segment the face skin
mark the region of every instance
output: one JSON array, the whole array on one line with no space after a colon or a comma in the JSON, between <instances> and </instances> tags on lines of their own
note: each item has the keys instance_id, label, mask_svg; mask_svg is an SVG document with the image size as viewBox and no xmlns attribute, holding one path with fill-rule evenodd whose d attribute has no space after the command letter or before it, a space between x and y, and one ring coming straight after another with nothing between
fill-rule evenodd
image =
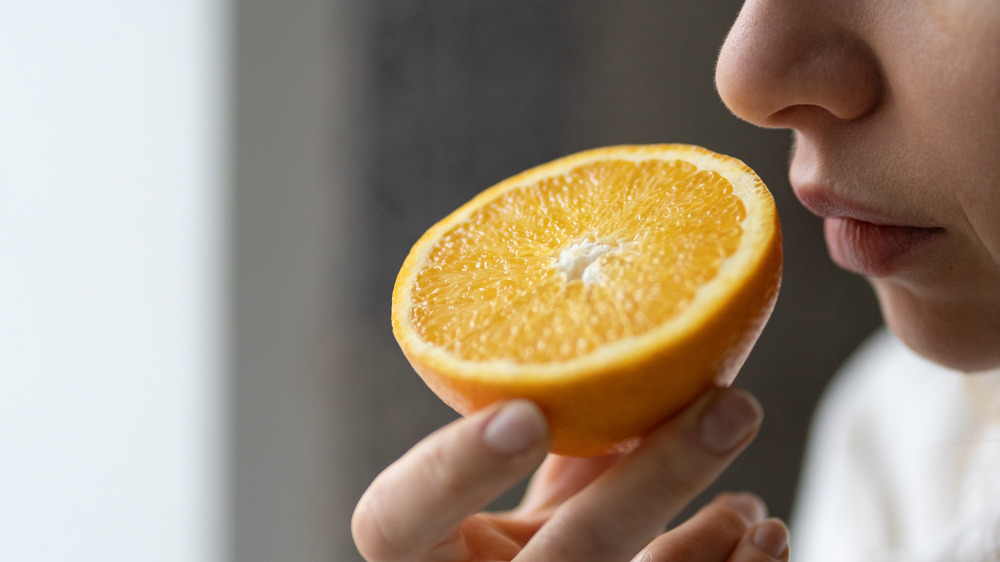
<instances>
[{"instance_id":1,"label":"face skin","mask_svg":"<svg viewBox=\"0 0 1000 562\"><path fill-rule=\"evenodd\" d=\"M722 100L738 116L759 126L794 130L794 149L789 175L795 194L811 211L823 217L830 257L843 268L865 275L875 289L889 327L915 351L942 364L968 372L1000 367L1000 1L986 0L748 0L728 37L718 60L716 79Z\"/></svg>"}]
</instances>

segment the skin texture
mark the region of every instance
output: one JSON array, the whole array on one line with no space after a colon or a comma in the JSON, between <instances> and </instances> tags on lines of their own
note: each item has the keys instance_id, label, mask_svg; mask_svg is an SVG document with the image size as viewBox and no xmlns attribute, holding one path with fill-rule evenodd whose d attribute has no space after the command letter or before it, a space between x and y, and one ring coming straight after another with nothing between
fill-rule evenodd
<instances>
[{"instance_id":1,"label":"skin texture","mask_svg":"<svg viewBox=\"0 0 1000 562\"><path fill-rule=\"evenodd\" d=\"M987 0L888 0L877 2L854 0L750 0L745 4L721 51L715 79L722 99L737 116L762 127L791 129L795 134L790 179L797 196L816 213L829 217L845 206L877 223L935 229L935 234L892 263L872 263L846 256L837 238L837 226L827 219L826 232L832 258L840 265L866 275L874 287L889 327L916 352L947 366L970 372L1000 367L1000 175L1000 102L1000 4Z\"/></svg>"}]
</instances>

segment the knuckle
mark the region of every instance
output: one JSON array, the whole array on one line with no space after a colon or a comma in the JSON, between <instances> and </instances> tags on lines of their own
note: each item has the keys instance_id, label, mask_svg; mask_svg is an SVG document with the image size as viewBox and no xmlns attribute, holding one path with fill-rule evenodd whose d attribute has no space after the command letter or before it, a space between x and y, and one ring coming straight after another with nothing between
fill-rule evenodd
<instances>
[{"instance_id":1,"label":"knuckle","mask_svg":"<svg viewBox=\"0 0 1000 562\"><path fill-rule=\"evenodd\" d=\"M377 503L371 495L367 494L358 504L353 514L351 525L352 536L356 547L364 559L369 562L378 562L398 559L399 551L385 529L385 522L375 504Z\"/></svg>"},{"instance_id":2,"label":"knuckle","mask_svg":"<svg viewBox=\"0 0 1000 562\"><path fill-rule=\"evenodd\" d=\"M704 560L704 545L696 541L689 537L681 537L662 547L657 553L660 560L670 561L675 560Z\"/></svg>"},{"instance_id":3,"label":"knuckle","mask_svg":"<svg viewBox=\"0 0 1000 562\"><path fill-rule=\"evenodd\" d=\"M608 521L603 513L599 513L595 507L563 513L562 517L550 522L544 529L547 535L545 550L547 560L602 560L609 559L619 550L623 536L627 533L627 524L624 520Z\"/></svg>"},{"instance_id":4,"label":"knuckle","mask_svg":"<svg viewBox=\"0 0 1000 562\"><path fill-rule=\"evenodd\" d=\"M423 460L426 477L426 485L432 488L437 496L445 500L461 495L465 487L463 475L449 447L442 444L435 443L426 450Z\"/></svg>"}]
</instances>

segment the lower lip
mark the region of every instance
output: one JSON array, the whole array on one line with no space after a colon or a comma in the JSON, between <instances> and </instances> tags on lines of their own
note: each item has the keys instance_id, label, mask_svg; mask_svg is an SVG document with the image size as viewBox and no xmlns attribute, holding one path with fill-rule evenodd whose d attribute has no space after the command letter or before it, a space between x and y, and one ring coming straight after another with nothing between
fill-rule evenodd
<instances>
[{"instance_id":1,"label":"lower lip","mask_svg":"<svg viewBox=\"0 0 1000 562\"><path fill-rule=\"evenodd\" d=\"M893 226L872 223L850 218L828 218L823 221L826 241L832 260L843 268L863 275L876 277L889 275L903 267L920 249L925 248L943 233L943 229Z\"/></svg>"}]
</instances>

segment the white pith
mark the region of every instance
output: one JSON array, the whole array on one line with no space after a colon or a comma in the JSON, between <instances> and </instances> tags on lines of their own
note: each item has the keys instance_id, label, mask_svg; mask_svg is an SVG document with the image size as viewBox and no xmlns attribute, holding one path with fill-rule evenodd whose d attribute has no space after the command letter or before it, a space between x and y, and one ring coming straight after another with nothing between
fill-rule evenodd
<instances>
[{"instance_id":1,"label":"white pith","mask_svg":"<svg viewBox=\"0 0 1000 562\"><path fill-rule=\"evenodd\" d=\"M601 278L601 267L600 258L605 255L617 250L618 244L584 239L573 244L561 250L556 258L554 266L557 270L566 276L567 281L581 280L585 285L599 282Z\"/></svg>"}]
</instances>

